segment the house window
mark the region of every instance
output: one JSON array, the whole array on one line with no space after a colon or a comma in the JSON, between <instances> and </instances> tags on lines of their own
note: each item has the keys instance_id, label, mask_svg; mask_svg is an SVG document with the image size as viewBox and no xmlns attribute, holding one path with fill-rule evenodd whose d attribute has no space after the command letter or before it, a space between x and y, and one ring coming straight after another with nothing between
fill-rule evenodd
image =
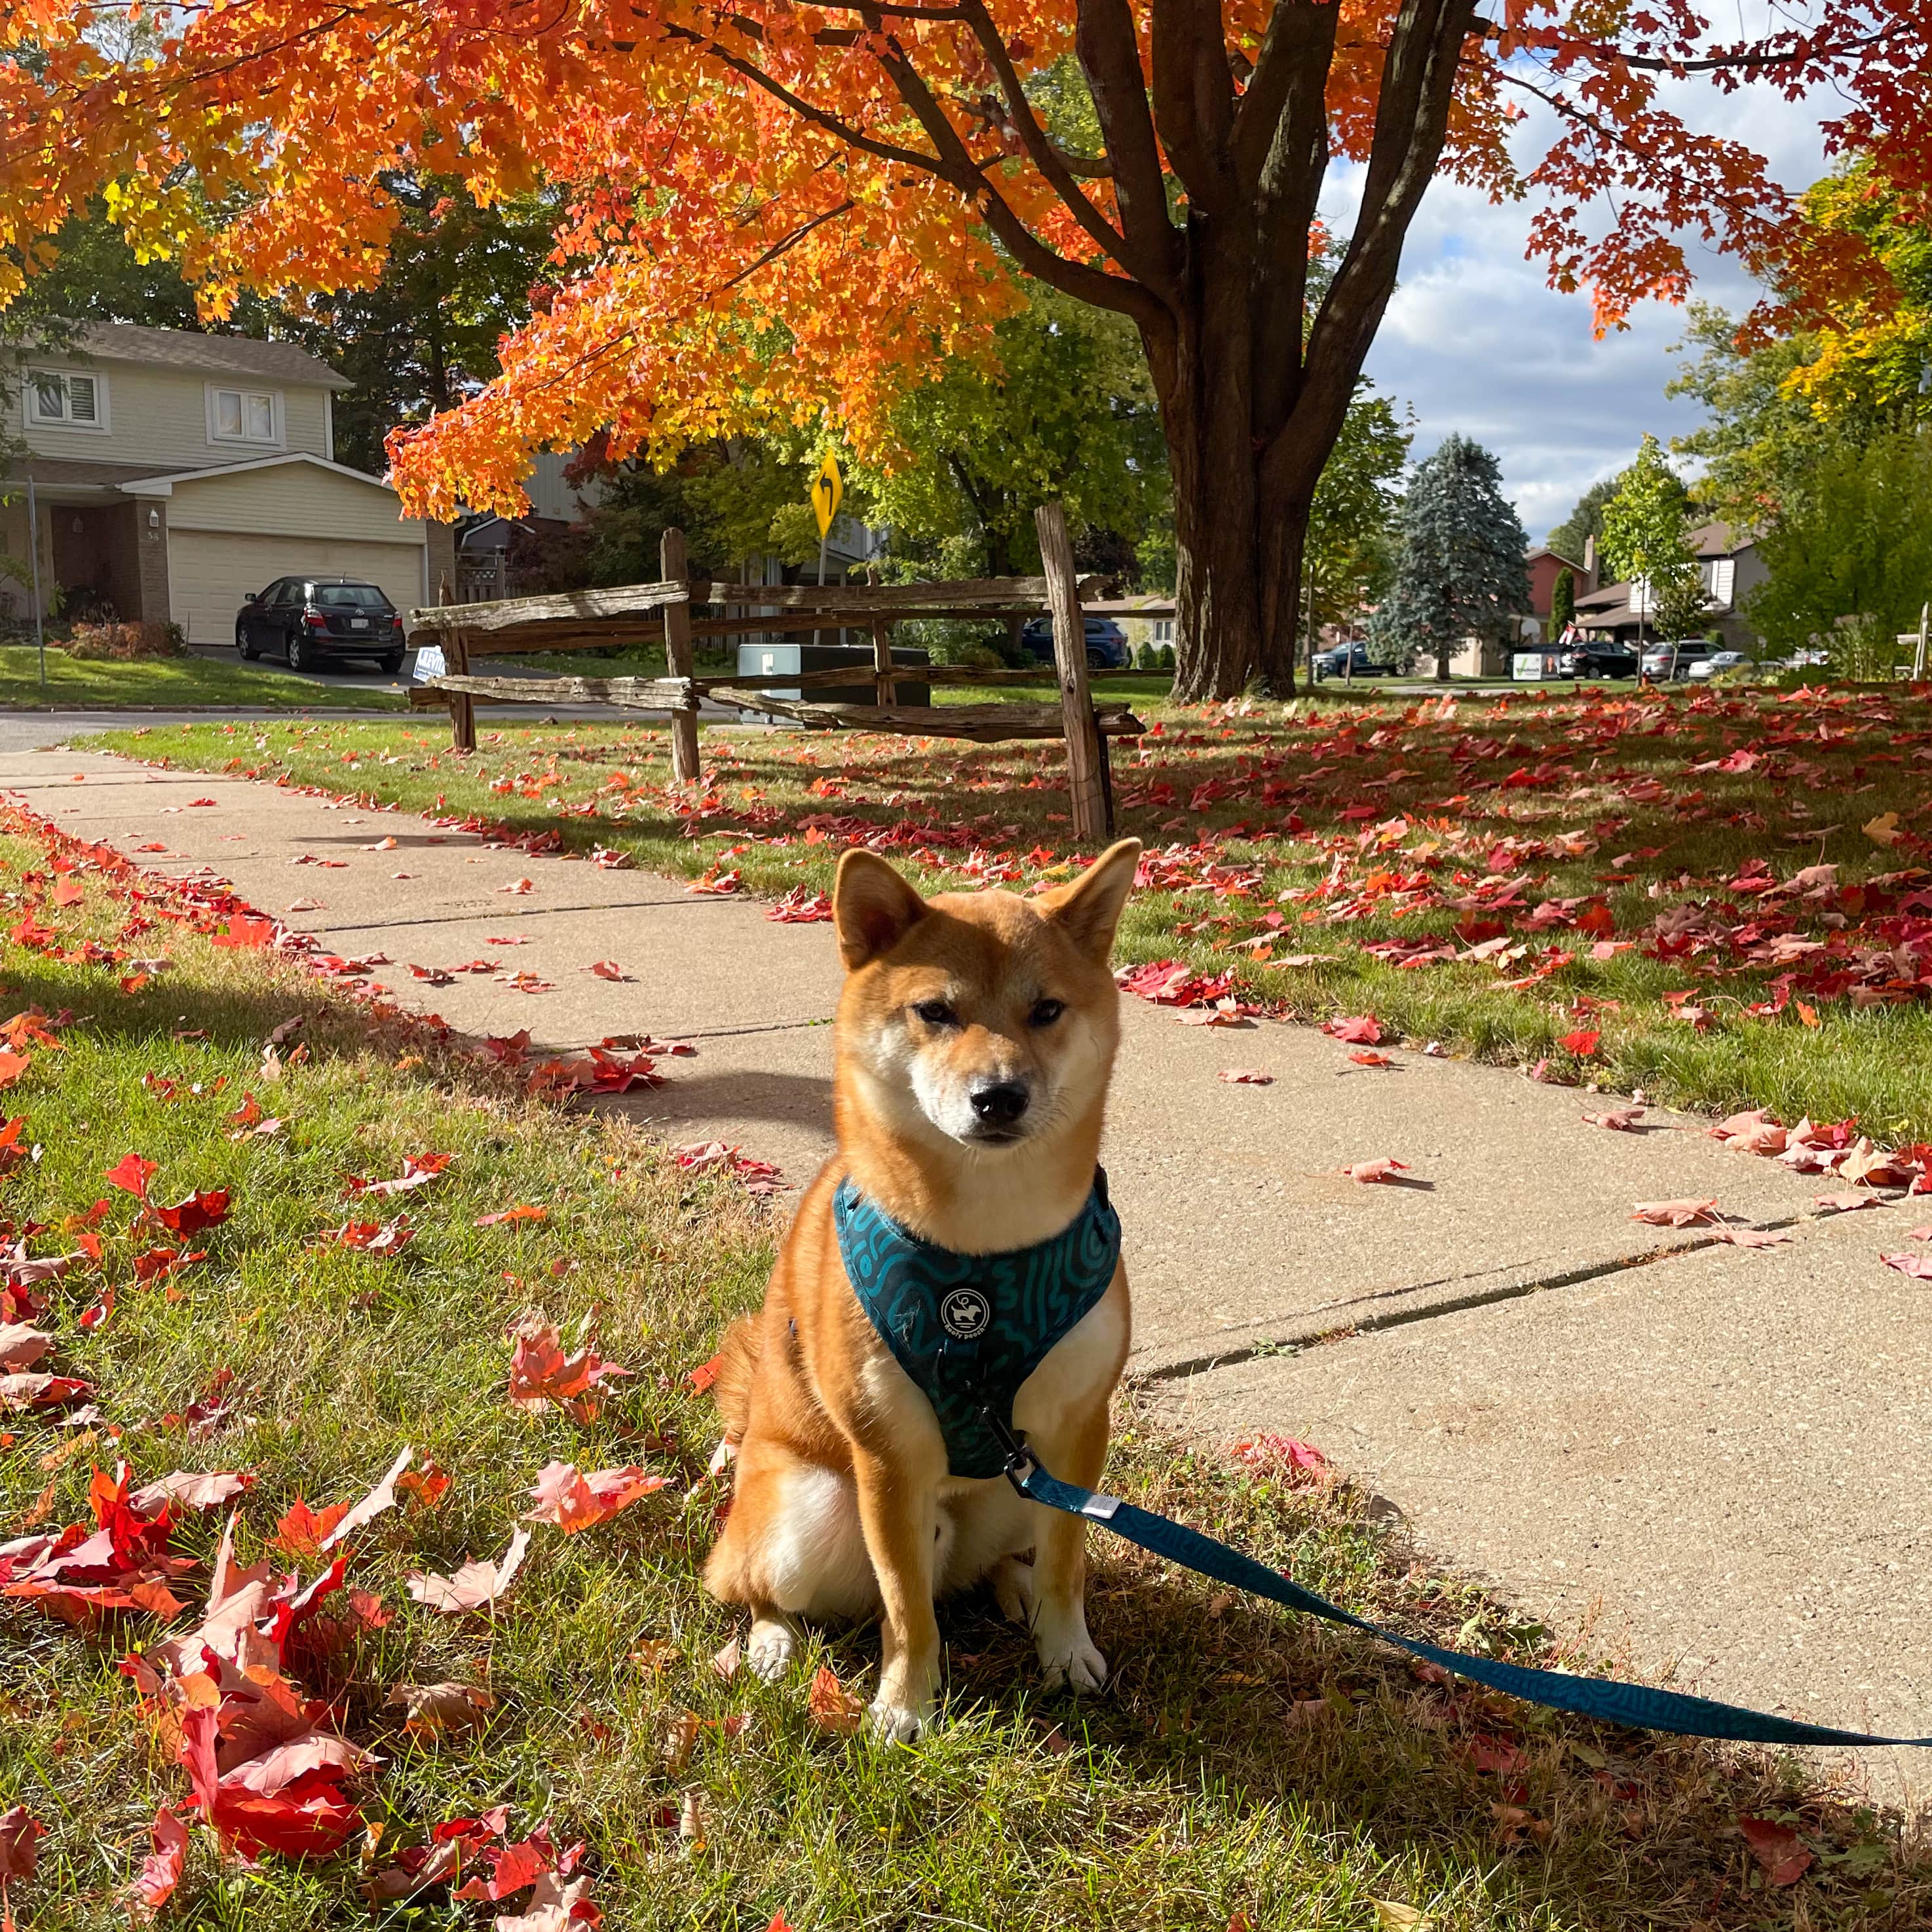
<instances>
[{"instance_id":1,"label":"house window","mask_svg":"<svg viewBox=\"0 0 1932 1932\"><path fill-rule=\"evenodd\" d=\"M1720 608L1728 608L1732 602L1735 588L1735 559L1726 557L1712 560L1708 565L1706 586L1713 602Z\"/></svg>"},{"instance_id":2,"label":"house window","mask_svg":"<svg viewBox=\"0 0 1932 1932\"><path fill-rule=\"evenodd\" d=\"M106 388L103 379L97 374L36 369L27 371L25 388L26 415L29 424L103 433L107 430Z\"/></svg>"},{"instance_id":3,"label":"house window","mask_svg":"<svg viewBox=\"0 0 1932 1932\"><path fill-rule=\"evenodd\" d=\"M210 385L208 398L209 441L265 446L279 446L282 440L280 399L278 392Z\"/></svg>"}]
</instances>

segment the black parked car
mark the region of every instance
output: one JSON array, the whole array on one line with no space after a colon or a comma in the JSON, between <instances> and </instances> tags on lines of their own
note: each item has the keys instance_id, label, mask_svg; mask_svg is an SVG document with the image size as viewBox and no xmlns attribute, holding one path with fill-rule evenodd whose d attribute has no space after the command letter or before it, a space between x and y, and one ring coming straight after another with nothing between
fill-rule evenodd
<instances>
[{"instance_id":1,"label":"black parked car","mask_svg":"<svg viewBox=\"0 0 1932 1932\"><path fill-rule=\"evenodd\" d=\"M404 632L398 613L380 586L347 578L286 577L250 598L236 616L235 641L242 658L253 661L267 652L284 655L291 670L321 670L333 659L353 657L371 658L387 674L400 671L404 657Z\"/></svg>"},{"instance_id":2,"label":"black parked car","mask_svg":"<svg viewBox=\"0 0 1932 1932\"><path fill-rule=\"evenodd\" d=\"M1341 645L1313 653L1311 667L1317 682L1331 676L1375 676L1396 674L1395 665L1370 658L1366 644L1358 640L1352 645Z\"/></svg>"},{"instance_id":3,"label":"black parked car","mask_svg":"<svg viewBox=\"0 0 1932 1932\"><path fill-rule=\"evenodd\" d=\"M1088 668L1094 670L1124 670L1131 667L1131 652L1124 631L1115 620L1105 616L1087 616L1084 620L1084 639ZM1022 644L1030 656L1048 666L1054 662L1052 619L1042 616L1028 621L1022 632Z\"/></svg>"},{"instance_id":4,"label":"black parked car","mask_svg":"<svg viewBox=\"0 0 1932 1932\"><path fill-rule=\"evenodd\" d=\"M1574 675L1579 679L1612 679L1636 676L1640 663L1637 654L1613 643L1578 645L1571 652Z\"/></svg>"}]
</instances>

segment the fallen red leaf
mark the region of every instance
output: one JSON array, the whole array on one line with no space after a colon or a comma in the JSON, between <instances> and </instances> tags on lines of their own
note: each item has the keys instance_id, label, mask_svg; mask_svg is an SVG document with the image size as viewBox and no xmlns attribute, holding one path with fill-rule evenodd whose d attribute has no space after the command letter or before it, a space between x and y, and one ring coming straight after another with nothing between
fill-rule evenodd
<instances>
[{"instance_id":1,"label":"fallen red leaf","mask_svg":"<svg viewBox=\"0 0 1932 1932\"><path fill-rule=\"evenodd\" d=\"M502 1225L532 1222L542 1222L548 1219L548 1208L541 1205L520 1204L478 1217L473 1224L479 1228Z\"/></svg>"},{"instance_id":2,"label":"fallen red leaf","mask_svg":"<svg viewBox=\"0 0 1932 1932\"><path fill-rule=\"evenodd\" d=\"M1737 1822L1751 1852L1774 1888L1794 1884L1815 1862L1814 1852L1804 1845L1794 1830L1764 1819L1743 1816Z\"/></svg>"},{"instance_id":3,"label":"fallen red leaf","mask_svg":"<svg viewBox=\"0 0 1932 1932\"><path fill-rule=\"evenodd\" d=\"M1596 1052L1600 1038L1600 1030L1580 1028L1561 1036L1557 1044L1579 1058L1589 1058Z\"/></svg>"},{"instance_id":4,"label":"fallen red leaf","mask_svg":"<svg viewBox=\"0 0 1932 1932\"><path fill-rule=\"evenodd\" d=\"M1376 1051L1363 1051L1349 1054L1348 1058L1352 1063L1366 1067L1381 1069L1393 1068L1400 1064L1390 1056Z\"/></svg>"},{"instance_id":5,"label":"fallen red leaf","mask_svg":"<svg viewBox=\"0 0 1932 1932\"><path fill-rule=\"evenodd\" d=\"M862 1700L844 1690L834 1672L828 1666L820 1666L814 1678L808 1696L808 1713L812 1722L820 1730L839 1735L855 1733L864 1723L866 1707Z\"/></svg>"},{"instance_id":6,"label":"fallen red leaf","mask_svg":"<svg viewBox=\"0 0 1932 1932\"><path fill-rule=\"evenodd\" d=\"M1217 1076L1220 1081L1230 1084L1251 1084L1262 1086L1274 1084L1274 1076L1261 1070L1237 1067L1221 1070Z\"/></svg>"},{"instance_id":7,"label":"fallen red leaf","mask_svg":"<svg viewBox=\"0 0 1932 1932\"><path fill-rule=\"evenodd\" d=\"M11 1087L29 1070L32 1062L28 1055L10 1050L0 1050L0 1088Z\"/></svg>"},{"instance_id":8,"label":"fallen red leaf","mask_svg":"<svg viewBox=\"0 0 1932 1932\"><path fill-rule=\"evenodd\" d=\"M1644 1117L1646 1109L1640 1106L1608 1108L1599 1112L1585 1112L1582 1117L1585 1123L1615 1131L1631 1132Z\"/></svg>"},{"instance_id":9,"label":"fallen red leaf","mask_svg":"<svg viewBox=\"0 0 1932 1932\"><path fill-rule=\"evenodd\" d=\"M1648 1224L1682 1228L1695 1222L1714 1220L1718 1204L1715 1199L1684 1198L1636 1204L1630 1218Z\"/></svg>"},{"instance_id":10,"label":"fallen red leaf","mask_svg":"<svg viewBox=\"0 0 1932 1932\"><path fill-rule=\"evenodd\" d=\"M602 1522L640 1497L666 1486L668 1478L648 1474L635 1465L583 1473L574 1465L553 1460L545 1466L531 1492L536 1505L523 1520L555 1524L568 1534Z\"/></svg>"},{"instance_id":11,"label":"fallen red leaf","mask_svg":"<svg viewBox=\"0 0 1932 1932\"><path fill-rule=\"evenodd\" d=\"M444 1615L489 1610L508 1587L521 1564L530 1539L530 1532L520 1528L514 1532L504 1556L494 1561L470 1560L451 1575L413 1571L406 1578L406 1588L413 1600Z\"/></svg>"},{"instance_id":12,"label":"fallen red leaf","mask_svg":"<svg viewBox=\"0 0 1932 1932\"><path fill-rule=\"evenodd\" d=\"M513 1350L508 1392L512 1401L527 1414L542 1415L550 1402L567 1409L581 1423L593 1420L597 1412L596 1384L610 1377L629 1376L632 1372L600 1358L592 1341L586 1339L574 1353L562 1350L559 1328L534 1313L523 1318L509 1330Z\"/></svg>"},{"instance_id":13,"label":"fallen red leaf","mask_svg":"<svg viewBox=\"0 0 1932 1932\"><path fill-rule=\"evenodd\" d=\"M151 1216L172 1232L188 1236L223 1222L227 1216L230 1198L228 1190L197 1190L174 1206L150 1206Z\"/></svg>"},{"instance_id":14,"label":"fallen red leaf","mask_svg":"<svg viewBox=\"0 0 1932 1932\"><path fill-rule=\"evenodd\" d=\"M1913 1280L1932 1281L1932 1254L1916 1254L1901 1252L1888 1254L1881 1252L1880 1258L1884 1264Z\"/></svg>"},{"instance_id":15,"label":"fallen red leaf","mask_svg":"<svg viewBox=\"0 0 1932 1932\"><path fill-rule=\"evenodd\" d=\"M0 1882L33 1879L37 1868L38 1840L46 1834L46 1828L29 1814L22 1806L16 1804L0 1814Z\"/></svg>"},{"instance_id":16,"label":"fallen red leaf","mask_svg":"<svg viewBox=\"0 0 1932 1932\"><path fill-rule=\"evenodd\" d=\"M146 1160L136 1153L129 1153L113 1168L106 1171L104 1178L111 1186L130 1193L145 1203L149 1181L158 1169L158 1164Z\"/></svg>"},{"instance_id":17,"label":"fallen red leaf","mask_svg":"<svg viewBox=\"0 0 1932 1932\"><path fill-rule=\"evenodd\" d=\"M1343 1176L1362 1184L1390 1181L1397 1173L1409 1172L1408 1165L1391 1157L1382 1156L1346 1166L1338 1171Z\"/></svg>"},{"instance_id":18,"label":"fallen red leaf","mask_svg":"<svg viewBox=\"0 0 1932 1932\"><path fill-rule=\"evenodd\" d=\"M1334 1017L1324 1023L1321 1030L1346 1043L1375 1046L1379 1044L1383 1036L1378 1022L1372 1015Z\"/></svg>"},{"instance_id":19,"label":"fallen red leaf","mask_svg":"<svg viewBox=\"0 0 1932 1932\"><path fill-rule=\"evenodd\" d=\"M184 1870L189 1840L187 1826L166 1804L158 1809L151 1827L151 1850L132 1884L128 1900L136 1918L152 1918L174 1894Z\"/></svg>"},{"instance_id":20,"label":"fallen red leaf","mask_svg":"<svg viewBox=\"0 0 1932 1932\"><path fill-rule=\"evenodd\" d=\"M608 981L622 981L626 976L616 962L608 960L594 962L588 969L593 975Z\"/></svg>"}]
</instances>

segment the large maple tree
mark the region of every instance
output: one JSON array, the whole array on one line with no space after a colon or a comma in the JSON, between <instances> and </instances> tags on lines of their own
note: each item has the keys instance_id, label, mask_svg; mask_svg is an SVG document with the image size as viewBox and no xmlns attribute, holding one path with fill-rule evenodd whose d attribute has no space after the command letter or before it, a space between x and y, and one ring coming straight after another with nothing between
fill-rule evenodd
<instances>
[{"instance_id":1,"label":"large maple tree","mask_svg":"<svg viewBox=\"0 0 1932 1932\"><path fill-rule=\"evenodd\" d=\"M488 391L392 446L398 479L412 506L446 514L458 501L514 502L528 448L610 429L613 448L667 454L689 439L784 422L834 422L862 451L890 452L891 404L947 352L982 353L1024 274L1132 320L1151 369L1174 482L1183 694L1230 694L1257 673L1291 684L1295 592L1310 502L1396 278L1405 232L1438 173L1534 201L1528 241L1559 287L1590 286L1606 324L1642 296L1683 292L1687 236L1762 268L1792 254L1799 213L1749 148L1688 125L1666 83L1690 73L1797 97L1829 88L1831 138L1917 196L1932 175L1925 0L1800 0L1751 38L1711 0L214 0L152 10L82 0L13 0L0 31L0 238L18 273L80 199L98 191L142 244L181 251L217 310L235 289L352 286L374 278L398 224L384 172L459 176L479 200L543 186L559 200L557 274ZM1309 298L1322 183L1336 158L1360 164L1356 212L1319 301ZM1552 133L1538 156L1512 152L1511 123L1540 102ZM1822 235L1800 251L1815 272L1850 272L1847 237Z\"/></svg>"}]
</instances>

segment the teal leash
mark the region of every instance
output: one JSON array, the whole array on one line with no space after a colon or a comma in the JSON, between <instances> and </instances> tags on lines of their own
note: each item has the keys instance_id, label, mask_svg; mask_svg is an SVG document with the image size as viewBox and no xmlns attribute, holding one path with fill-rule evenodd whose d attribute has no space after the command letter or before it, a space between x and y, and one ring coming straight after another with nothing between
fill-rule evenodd
<instances>
[{"instance_id":1,"label":"teal leash","mask_svg":"<svg viewBox=\"0 0 1932 1932\"><path fill-rule=\"evenodd\" d=\"M1225 1544L1153 1512L1052 1476L989 1407L982 1414L1008 1453L1005 1473L1020 1495L1036 1503L1101 1525L1127 1541L1205 1576L1302 1612L1360 1631L1486 1687L1547 1708L1628 1726L1687 1736L1771 1744L1862 1746L1900 1745L1932 1748L1932 1737L1902 1738L1876 1736L1804 1722L1691 1695L1639 1684L1522 1666L1458 1652L1405 1636L1357 1616Z\"/></svg>"}]
</instances>

